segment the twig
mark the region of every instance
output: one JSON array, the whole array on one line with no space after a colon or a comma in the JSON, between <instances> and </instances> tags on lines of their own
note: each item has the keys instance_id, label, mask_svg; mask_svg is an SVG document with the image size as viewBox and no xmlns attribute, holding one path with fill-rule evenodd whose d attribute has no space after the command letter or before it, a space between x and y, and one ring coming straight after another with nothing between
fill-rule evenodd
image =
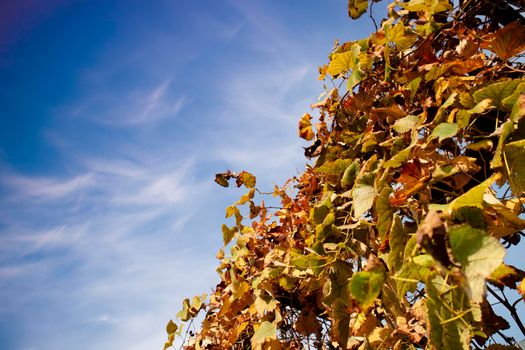
<instances>
[{"instance_id":1,"label":"twig","mask_svg":"<svg viewBox=\"0 0 525 350\"><path fill-rule=\"evenodd\" d=\"M503 298L488 286L487 285L487 289L491 295L493 295L509 312L516 323L518 327L524 336L525 336L525 327L521 321L518 314L517 313L516 309L510 304L506 298L507 297Z\"/></svg>"}]
</instances>

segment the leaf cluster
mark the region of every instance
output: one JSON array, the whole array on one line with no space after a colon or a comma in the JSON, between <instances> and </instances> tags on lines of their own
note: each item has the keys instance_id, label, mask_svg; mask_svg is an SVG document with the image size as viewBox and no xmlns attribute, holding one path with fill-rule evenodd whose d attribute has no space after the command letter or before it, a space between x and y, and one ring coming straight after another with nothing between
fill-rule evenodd
<instances>
[{"instance_id":1,"label":"leaf cluster","mask_svg":"<svg viewBox=\"0 0 525 350\"><path fill-rule=\"evenodd\" d=\"M217 174L216 181L225 187L231 178L249 191L225 211L235 221L235 226L222 225L224 248L218 252L220 281L209 296L186 301L180 317L183 322L193 318L203 309L205 314L200 330L187 341L183 349L428 349L513 348L513 340L503 334L511 324L493 309L487 292L507 306L517 327L525 334L525 328L504 291L525 295L525 272L504 262L506 250L520 244L524 229L525 177L525 85L523 55L525 47L525 26L521 13L525 8L523 1L460 1L456 7L448 0L396 0L388 5L388 16L369 38L335 45L327 64L319 68L320 78L333 84L314 105L317 117L307 113L299 121L299 136L312 144L305 148L305 156L316 161L303 172L269 194L256 191L255 177L247 172ZM350 0L348 10L351 18L362 16L372 4L365 0ZM280 199L281 207L272 210L255 197L271 195ZM173 344L173 335L180 329L170 320L166 349ZM497 334L507 345L497 345Z\"/></svg>"}]
</instances>

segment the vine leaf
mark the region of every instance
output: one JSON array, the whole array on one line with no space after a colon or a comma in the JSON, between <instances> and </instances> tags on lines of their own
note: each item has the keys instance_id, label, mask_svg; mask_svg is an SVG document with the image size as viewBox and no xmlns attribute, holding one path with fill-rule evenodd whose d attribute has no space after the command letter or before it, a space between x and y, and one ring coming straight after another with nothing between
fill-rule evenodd
<instances>
[{"instance_id":1,"label":"vine leaf","mask_svg":"<svg viewBox=\"0 0 525 350\"><path fill-rule=\"evenodd\" d=\"M352 191L353 204L354 212L354 217L358 218L372 208L376 195L377 195L375 187L373 185L373 176L374 175L370 174L365 177L364 175L360 182L359 180Z\"/></svg>"},{"instance_id":2,"label":"vine leaf","mask_svg":"<svg viewBox=\"0 0 525 350\"><path fill-rule=\"evenodd\" d=\"M235 227L229 228L227 225L223 224L222 227L223 242L224 246L228 245L233 239L238 230L238 228L234 226Z\"/></svg>"},{"instance_id":3,"label":"vine leaf","mask_svg":"<svg viewBox=\"0 0 525 350\"><path fill-rule=\"evenodd\" d=\"M479 103L486 99L491 99L495 107L499 108L504 105L503 101L508 97L511 96L520 83L524 82L519 79L514 79L510 80L505 80L494 83L480 89L473 94L474 102Z\"/></svg>"},{"instance_id":4,"label":"vine leaf","mask_svg":"<svg viewBox=\"0 0 525 350\"><path fill-rule=\"evenodd\" d=\"M525 271L519 269L513 266L502 263L488 276L488 280L492 283L500 287L506 286L510 288L515 289L518 282L525 278Z\"/></svg>"},{"instance_id":5,"label":"vine leaf","mask_svg":"<svg viewBox=\"0 0 525 350\"><path fill-rule=\"evenodd\" d=\"M392 127L396 132L400 133L404 133L408 131L411 131L420 122L420 118L417 116L413 115L409 115L405 117L397 120L396 121Z\"/></svg>"},{"instance_id":6,"label":"vine leaf","mask_svg":"<svg viewBox=\"0 0 525 350\"><path fill-rule=\"evenodd\" d=\"M368 7L368 0L349 0L348 3L348 12L349 16L353 19L356 19L362 16L366 11Z\"/></svg>"},{"instance_id":7,"label":"vine leaf","mask_svg":"<svg viewBox=\"0 0 525 350\"><path fill-rule=\"evenodd\" d=\"M508 172L508 176L509 180L513 193L517 196L522 195L525 191L525 140L521 140L507 143L504 148L506 163L506 168Z\"/></svg>"},{"instance_id":8,"label":"vine leaf","mask_svg":"<svg viewBox=\"0 0 525 350\"><path fill-rule=\"evenodd\" d=\"M521 53L525 48L525 26L516 21L509 24L495 32L490 39L489 49L493 52L501 59L505 61L512 57Z\"/></svg>"},{"instance_id":9,"label":"vine leaf","mask_svg":"<svg viewBox=\"0 0 525 350\"><path fill-rule=\"evenodd\" d=\"M170 320L167 325L166 328L166 332L169 334L175 333L177 331L178 327L172 320Z\"/></svg>"},{"instance_id":10,"label":"vine leaf","mask_svg":"<svg viewBox=\"0 0 525 350\"><path fill-rule=\"evenodd\" d=\"M364 309L365 309L372 304L379 294L382 288L385 278L384 271L377 269L378 270L366 271L361 271L354 274L351 279L348 286L351 295L360 305Z\"/></svg>"},{"instance_id":11,"label":"vine leaf","mask_svg":"<svg viewBox=\"0 0 525 350\"><path fill-rule=\"evenodd\" d=\"M441 277L437 276L429 282L427 288L429 296L425 304L426 317L430 335L429 339L431 343L436 350L447 350L451 349L466 350L470 350L470 332L467 322L452 311L449 305L451 302L457 304L457 300L462 297L449 289L450 287L446 285Z\"/></svg>"},{"instance_id":12,"label":"vine leaf","mask_svg":"<svg viewBox=\"0 0 525 350\"><path fill-rule=\"evenodd\" d=\"M485 292L485 279L503 263L503 259L505 255L505 248L500 244L496 238L490 236L483 230L477 229L468 225L454 226L449 230L449 234L451 250L454 260L461 264L461 269L466 279L466 289L473 303L482 303Z\"/></svg>"},{"instance_id":13,"label":"vine leaf","mask_svg":"<svg viewBox=\"0 0 525 350\"><path fill-rule=\"evenodd\" d=\"M458 130L458 125L455 123L441 123L435 128L429 138L429 140L431 140L437 138L440 143L444 139L453 137L457 134Z\"/></svg>"},{"instance_id":14,"label":"vine leaf","mask_svg":"<svg viewBox=\"0 0 525 350\"><path fill-rule=\"evenodd\" d=\"M267 339L276 339L276 326L272 323L267 321L263 321L256 329L251 339L252 348L257 349L261 349L262 346Z\"/></svg>"},{"instance_id":15,"label":"vine leaf","mask_svg":"<svg viewBox=\"0 0 525 350\"><path fill-rule=\"evenodd\" d=\"M311 141L314 137L315 136L314 132L312 128L311 120L312 118L310 114L309 113L305 113L299 122L299 136L304 139L308 141Z\"/></svg>"}]
</instances>

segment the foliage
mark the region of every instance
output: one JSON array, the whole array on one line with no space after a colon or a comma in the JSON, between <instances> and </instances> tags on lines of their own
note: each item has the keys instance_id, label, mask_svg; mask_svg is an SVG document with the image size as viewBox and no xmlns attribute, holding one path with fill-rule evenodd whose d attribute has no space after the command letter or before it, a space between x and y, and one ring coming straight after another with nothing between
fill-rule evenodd
<instances>
[{"instance_id":1,"label":"foliage","mask_svg":"<svg viewBox=\"0 0 525 350\"><path fill-rule=\"evenodd\" d=\"M299 122L299 136L311 143L304 155L316 161L300 175L272 192L282 203L276 211L255 199L266 194L257 191L255 177L247 172L217 174L216 181L225 187L231 179L249 191L225 212L236 222L232 227L223 224L224 245L230 252L218 251L220 281L209 297L203 296L185 300L179 317L183 322L195 318L202 309L205 314L200 330L186 341L184 349L424 349L512 348L513 341L503 334L511 325L491 307L487 291L508 308L518 327L525 333L523 324L503 292L513 289L524 296L525 272L502 261L508 248L519 244L524 229L525 165L525 82L521 52L525 49L525 25L520 13L525 7L523 1L460 1L456 8L447 0L396 0L388 5L388 16L369 38L336 45L326 65L320 67L320 79L332 81L338 87L326 92L323 100L315 104L318 119L306 113ZM361 16L372 4L365 0L350 0L348 10L352 19ZM164 348L170 347L181 328L171 321L166 328L170 337ZM494 345L497 333L506 344Z\"/></svg>"}]
</instances>

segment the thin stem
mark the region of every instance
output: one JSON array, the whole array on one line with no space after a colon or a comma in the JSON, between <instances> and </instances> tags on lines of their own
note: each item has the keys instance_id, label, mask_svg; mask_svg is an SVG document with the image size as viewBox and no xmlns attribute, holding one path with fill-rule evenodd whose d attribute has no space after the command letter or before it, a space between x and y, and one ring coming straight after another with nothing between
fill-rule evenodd
<instances>
[{"instance_id":1,"label":"thin stem","mask_svg":"<svg viewBox=\"0 0 525 350\"><path fill-rule=\"evenodd\" d=\"M524 336L525 336L525 327L521 321L518 314L517 313L516 309L510 304L506 298L507 297L503 298L499 295L493 290L491 288L487 286L487 289L491 295L493 295L509 312L516 323L518 327Z\"/></svg>"}]
</instances>

